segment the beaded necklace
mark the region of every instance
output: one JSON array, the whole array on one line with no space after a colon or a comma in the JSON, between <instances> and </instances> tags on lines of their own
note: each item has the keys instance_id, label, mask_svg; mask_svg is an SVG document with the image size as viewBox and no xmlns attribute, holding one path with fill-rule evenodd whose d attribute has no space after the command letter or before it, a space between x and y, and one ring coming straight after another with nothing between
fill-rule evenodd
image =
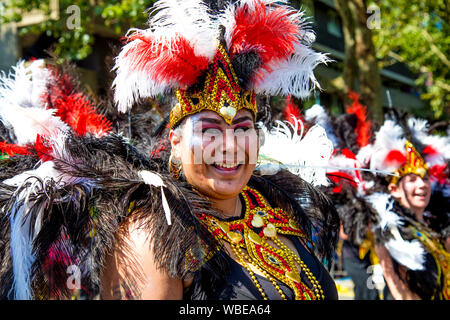
<instances>
[{"instance_id":1,"label":"beaded necklace","mask_svg":"<svg viewBox=\"0 0 450 320\"><path fill-rule=\"evenodd\" d=\"M234 254L237 258L239 263L248 271L251 279L259 291L263 299L268 299L262 287L259 283L252 268L256 268L261 273L272 283L283 300L287 298L278 284L277 280L289 286L293 291L297 300L313 300L324 299L323 290L314 275L300 258L298 254L285 245L276 234L289 235L305 238L305 234L294 220L290 219L286 213L280 208L271 208L258 191L249 187L245 187L241 194L245 202L245 214L242 219L227 221L205 214L199 215L199 219L205 224L213 235L219 240L223 240L229 243ZM300 274L305 275L310 283L310 287L303 283Z\"/></svg>"}]
</instances>

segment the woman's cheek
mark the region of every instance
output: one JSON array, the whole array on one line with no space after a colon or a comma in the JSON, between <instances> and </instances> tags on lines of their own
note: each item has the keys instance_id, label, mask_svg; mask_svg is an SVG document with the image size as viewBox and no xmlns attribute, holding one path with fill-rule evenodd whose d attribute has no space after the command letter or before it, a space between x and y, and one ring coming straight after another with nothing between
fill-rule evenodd
<instances>
[{"instance_id":1,"label":"woman's cheek","mask_svg":"<svg viewBox=\"0 0 450 320\"><path fill-rule=\"evenodd\" d=\"M257 162L259 147L258 141L258 137L255 130L251 129L242 134L237 135L238 156L238 160L241 161L245 160L246 163L251 164L256 164Z\"/></svg>"}]
</instances>

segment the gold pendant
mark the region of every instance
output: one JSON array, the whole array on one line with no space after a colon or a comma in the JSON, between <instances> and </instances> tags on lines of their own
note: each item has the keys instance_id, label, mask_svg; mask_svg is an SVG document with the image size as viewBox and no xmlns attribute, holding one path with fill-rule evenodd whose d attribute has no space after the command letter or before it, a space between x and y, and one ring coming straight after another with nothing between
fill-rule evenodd
<instances>
[{"instance_id":1,"label":"gold pendant","mask_svg":"<svg viewBox=\"0 0 450 320\"><path fill-rule=\"evenodd\" d=\"M264 222L262 218L258 215L254 215L251 222L252 226L256 228L260 228L260 227L264 226Z\"/></svg>"},{"instance_id":2,"label":"gold pendant","mask_svg":"<svg viewBox=\"0 0 450 320\"><path fill-rule=\"evenodd\" d=\"M300 276L297 272L293 271L290 271L285 273L285 276L291 280L295 281L296 282L300 282Z\"/></svg>"},{"instance_id":3,"label":"gold pendant","mask_svg":"<svg viewBox=\"0 0 450 320\"><path fill-rule=\"evenodd\" d=\"M250 230L248 235L250 240L253 242L257 244L261 244L262 240L260 236L251 230Z\"/></svg>"},{"instance_id":4,"label":"gold pendant","mask_svg":"<svg viewBox=\"0 0 450 320\"><path fill-rule=\"evenodd\" d=\"M270 238L274 238L275 237L277 233L276 228L273 224L269 223L263 230L264 235Z\"/></svg>"}]
</instances>

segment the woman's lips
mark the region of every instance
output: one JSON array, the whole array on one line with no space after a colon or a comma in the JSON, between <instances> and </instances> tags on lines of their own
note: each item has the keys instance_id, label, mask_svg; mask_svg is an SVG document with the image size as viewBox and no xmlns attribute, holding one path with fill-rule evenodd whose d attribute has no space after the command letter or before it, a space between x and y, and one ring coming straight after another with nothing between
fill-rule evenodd
<instances>
[{"instance_id":1,"label":"woman's lips","mask_svg":"<svg viewBox=\"0 0 450 320\"><path fill-rule=\"evenodd\" d=\"M232 174L238 171L242 164L226 164L222 163L220 164L216 163L211 165L215 170L223 174Z\"/></svg>"}]
</instances>

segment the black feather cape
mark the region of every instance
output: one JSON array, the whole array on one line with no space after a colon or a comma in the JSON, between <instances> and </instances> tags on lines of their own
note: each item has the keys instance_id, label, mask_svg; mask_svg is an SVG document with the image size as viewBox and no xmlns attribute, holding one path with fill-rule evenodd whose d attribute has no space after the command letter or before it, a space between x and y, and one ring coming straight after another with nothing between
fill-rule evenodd
<instances>
[{"instance_id":1,"label":"black feather cape","mask_svg":"<svg viewBox=\"0 0 450 320\"><path fill-rule=\"evenodd\" d=\"M51 180L40 181L40 190L30 195L31 207L28 215L34 220L38 218L42 206L41 227L33 242L35 258L31 271L31 285L34 299L70 299L74 292L67 288L67 267L74 264L81 270L81 297L88 299L101 298L101 274L106 264L106 258L112 250L118 228L124 220L132 217L148 230L155 257L159 267L172 277L194 276L194 285L199 286L208 296L208 290L213 290L215 281L221 281L228 268L223 252L219 251L211 259L205 259L203 247L218 248L216 241L196 217L196 213L220 214L211 207L209 201L201 196L183 179L173 181L167 169L168 150L152 153L152 157L140 153L120 135L111 135L101 138L71 136L67 138L63 151L54 158L55 169L74 178L72 182L62 186ZM252 176L248 184L257 189L275 206L281 207L302 226L319 258L331 260L337 240L338 216L330 200L320 191L291 173L282 171L272 176ZM0 181L0 299L10 299L14 297L12 263L10 244L10 221L13 205L17 200L21 190L29 187L31 182L15 189ZM138 175L139 170L150 170L159 174L163 179L166 186L164 190L172 213L172 225L168 226L162 206L160 188L146 185ZM1 181L31 167L38 160L34 158L8 164L8 174L4 174ZM192 253L191 259L187 259L187 251Z\"/></svg>"}]
</instances>

